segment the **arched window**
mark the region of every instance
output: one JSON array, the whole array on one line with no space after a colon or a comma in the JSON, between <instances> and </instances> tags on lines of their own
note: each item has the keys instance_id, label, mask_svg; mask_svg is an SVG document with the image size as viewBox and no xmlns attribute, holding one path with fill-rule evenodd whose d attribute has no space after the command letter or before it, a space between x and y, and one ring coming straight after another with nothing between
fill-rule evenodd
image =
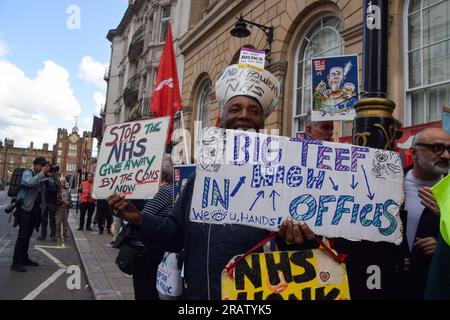
<instances>
[{"instance_id":1,"label":"arched window","mask_svg":"<svg viewBox=\"0 0 450 320\"><path fill-rule=\"evenodd\" d=\"M211 89L211 79L205 79L199 87L199 91L198 95L197 106L198 113L197 120L202 123L202 128L209 126L210 122L210 115L211 103L210 99Z\"/></svg>"},{"instance_id":2,"label":"arched window","mask_svg":"<svg viewBox=\"0 0 450 320\"><path fill-rule=\"evenodd\" d=\"M405 115L407 124L414 125L440 120L442 116L442 107L450 104L450 0L410 0L405 2L405 44L406 52L405 57L406 61L405 66L406 102Z\"/></svg>"},{"instance_id":3,"label":"arched window","mask_svg":"<svg viewBox=\"0 0 450 320\"><path fill-rule=\"evenodd\" d=\"M342 55L344 47L344 41L340 35L341 25L340 19L336 17L324 17L315 22L302 38L297 48L296 59L297 65L295 69L294 82L293 113L293 121L292 132L294 136L304 131L306 114L311 108L311 89L312 77L311 58L329 56Z\"/></svg>"}]
</instances>

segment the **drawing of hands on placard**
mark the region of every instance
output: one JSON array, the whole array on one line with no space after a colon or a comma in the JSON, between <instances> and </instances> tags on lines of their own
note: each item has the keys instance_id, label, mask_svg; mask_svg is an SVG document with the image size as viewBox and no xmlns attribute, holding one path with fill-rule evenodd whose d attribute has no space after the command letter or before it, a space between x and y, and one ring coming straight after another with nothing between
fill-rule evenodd
<instances>
[{"instance_id":1,"label":"drawing of hands on placard","mask_svg":"<svg viewBox=\"0 0 450 320\"><path fill-rule=\"evenodd\" d=\"M373 176L380 179L384 179L397 180L402 171L401 162L398 154L388 151L380 150L375 151L375 156L373 160L373 166L371 172Z\"/></svg>"},{"instance_id":2,"label":"drawing of hands on placard","mask_svg":"<svg viewBox=\"0 0 450 320\"><path fill-rule=\"evenodd\" d=\"M204 130L202 137L202 142L199 153L199 163L203 170L210 172L217 172L219 169L223 161L226 136L226 130L219 128L211 127Z\"/></svg>"}]
</instances>

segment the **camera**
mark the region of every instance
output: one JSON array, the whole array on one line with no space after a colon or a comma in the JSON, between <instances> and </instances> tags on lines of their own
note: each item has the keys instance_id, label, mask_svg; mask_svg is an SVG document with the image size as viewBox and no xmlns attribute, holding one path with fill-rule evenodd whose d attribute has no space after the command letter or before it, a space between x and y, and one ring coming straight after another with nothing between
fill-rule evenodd
<instances>
[{"instance_id":1,"label":"camera","mask_svg":"<svg viewBox=\"0 0 450 320\"><path fill-rule=\"evenodd\" d=\"M16 209L20 207L22 200L18 200L15 198L14 197L11 201L11 202L4 210L6 214L10 214L12 212Z\"/></svg>"},{"instance_id":2,"label":"camera","mask_svg":"<svg viewBox=\"0 0 450 320\"><path fill-rule=\"evenodd\" d=\"M49 171L47 171L51 173L58 172L60 170L60 166L55 165L57 166L55 166L50 164L48 165Z\"/></svg>"}]
</instances>

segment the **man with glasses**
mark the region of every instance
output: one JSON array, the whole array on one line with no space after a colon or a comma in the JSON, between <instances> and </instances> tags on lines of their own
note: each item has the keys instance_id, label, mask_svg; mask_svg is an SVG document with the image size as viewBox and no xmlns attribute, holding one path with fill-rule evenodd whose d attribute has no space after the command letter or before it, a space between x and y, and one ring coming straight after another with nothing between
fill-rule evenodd
<instances>
[{"instance_id":1,"label":"man with glasses","mask_svg":"<svg viewBox=\"0 0 450 320\"><path fill-rule=\"evenodd\" d=\"M417 133L410 149L413 160L413 168L405 175L405 210L407 211L406 238L409 251L409 255L405 260L406 290L407 298L418 299L423 299L426 281L431 260L436 249L439 229L439 208L431 192L430 188L440 181L449 172L450 152L450 134L440 128L427 128Z\"/></svg>"}]
</instances>

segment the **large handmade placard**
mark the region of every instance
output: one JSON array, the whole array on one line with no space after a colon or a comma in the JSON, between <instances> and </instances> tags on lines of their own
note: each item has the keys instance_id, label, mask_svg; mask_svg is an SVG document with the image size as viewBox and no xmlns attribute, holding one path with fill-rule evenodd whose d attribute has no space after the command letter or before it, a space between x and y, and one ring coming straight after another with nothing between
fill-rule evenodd
<instances>
[{"instance_id":1,"label":"large handmade placard","mask_svg":"<svg viewBox=\"0 0 450 320\"><path fill-rule=\"evenodd\" d=\"M316 234L331 237L342 237L352 240L386 241L400 244L402 237L402 227L399 215L399 208L403 200L403 175L399 153L352 145L265 135L247 131L238 131L215 128L208 128L203 134L190 214L190 219L196 222L220 224L239 224L276 231L284 220L289 217L296 221L304 221Z\"/></svg>"},{"instance_id":2,"label":"large handmade placard","mask_svg":"<svg viewBox=\"0 0 450 320\"><path fill-rule=\"evenodd\" d=\"M105 132L99 154L94 181L94 186L93 195L95 199L105 199L114 193L122 192L129 199L150 199L158 190L159 186L161 166L167 134L169 122L169 117L155 119L138 121L107 126Z\"/></svg>"},{"instance_id":3,"label":"large handmade placard","mask_svg":"<svg viewBox=\"0 0 450 320\"><path fill-rule=\"evenodd\" d=\"M273 252L254 254L248 256L236 265L232 277L224 270L222 274L222 300L228 300L316 300L350 300L350 295L347 274L345 264L339 264L335 261L321 249L314 250Z\"/></svg>"}]
</instances>

